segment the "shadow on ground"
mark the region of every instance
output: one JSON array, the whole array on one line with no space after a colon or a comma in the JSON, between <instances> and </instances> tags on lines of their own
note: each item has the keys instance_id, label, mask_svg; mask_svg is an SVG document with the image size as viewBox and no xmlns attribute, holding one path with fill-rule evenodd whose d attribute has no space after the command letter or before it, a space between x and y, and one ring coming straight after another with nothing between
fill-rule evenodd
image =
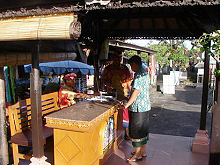
<instances>
[{"instance_id":1,"label":"shadow on ground","mask_svg":"<svg viewBox=\"0 0 220 165\"><path fill-rule=\"evenodd\" d=\"M175 111L166 109L159 107L152 107L152 111L150 111L150 122L149 127L150 133L159 134L163 134L177 136L194 137L200 125L200 113L198 112ZM206 127L209 133L210 133L211 121L211 115L212 114L208 113L207 117L207 121Z\"/></svg>"},{"instance_id":2,"label":"shadow on ground","mask_svg":"<svg viewBox=\"0 0 220 165\"><path fill-rule=\"evenodd\" d=\"M175 136L179 136L194 137L196 133L200 126L200 121L202 98L202 88L198 87L194 88L190 86L186 86L184 87L176 87L175 94L171 95L165 94L161 94L153 101L152 108L150 112L150 123L149 125L150 133L161 134L171 135ZM206 128L210 135L211 123L211 118L212 116L210 111L207 115L206 124ZM211 95L209 95L208 104L212 99Z\"/></svg>"}]
</instances>

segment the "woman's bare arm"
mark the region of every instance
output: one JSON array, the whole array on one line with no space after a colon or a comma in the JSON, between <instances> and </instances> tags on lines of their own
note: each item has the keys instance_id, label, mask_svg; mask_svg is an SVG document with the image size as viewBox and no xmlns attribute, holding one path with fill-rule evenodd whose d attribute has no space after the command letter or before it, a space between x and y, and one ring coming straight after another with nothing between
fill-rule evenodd
<instances>
[{"instance_id":1,"label":"woman's bare arm","mask_svg":"<svg viewBox=\"0 0 220 165\"><path fill-rule=\"evenodd\" d=\"M140 91L135 89L132 93L130 98L127 103L126 103L124 107L127 108L132 104L137 97L140 92Z\"/></svg>"}]
</instances>

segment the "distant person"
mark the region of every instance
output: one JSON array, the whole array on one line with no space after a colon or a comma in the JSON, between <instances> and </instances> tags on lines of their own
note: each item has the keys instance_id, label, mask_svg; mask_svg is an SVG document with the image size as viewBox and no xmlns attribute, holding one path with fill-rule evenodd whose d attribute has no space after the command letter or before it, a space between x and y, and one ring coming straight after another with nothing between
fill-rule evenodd
<instances>
[{"instance_id":1,"label":"distant person","mask_svg":"<svg viewBox=\"0 0 220 165\"><path fill-rule=\"evenodd\" d=\"M123 105L122 108L128 108L129 116L129 134L131 138L132 144L136 151L131 153L133 156L127 159L128 162L134 162L142 160L143 159L141 158L146 156L146 152L145 150L146 144L149 139L149 133L148 129L149 121L149 112L151 109L149 94L150 78L148 74L144 68L142 68L141 58L138 56L133 56L129 59L128 63L131 65L131 69L135 72L134 79L131 85L132 87L131 95L129 99L126 104Z\"/></svg>"}]
</instances>

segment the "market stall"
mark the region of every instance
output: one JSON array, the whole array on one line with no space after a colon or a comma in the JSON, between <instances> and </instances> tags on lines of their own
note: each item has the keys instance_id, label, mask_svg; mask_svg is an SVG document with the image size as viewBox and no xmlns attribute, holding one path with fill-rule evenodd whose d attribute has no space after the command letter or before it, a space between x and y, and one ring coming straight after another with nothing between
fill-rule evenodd
<instances>
[{"instance_id":1,"label":"market stall","mask_svg":"<svg viewBox=\"0 0 220 165\"><path fill-rule=\"evenodd\" d=\"M80 102L63 110L46 116L46 126L52 128L54 132L54 165L67 164L69 165L76 164L86 165L91 164L103 164L107 159L118 147L118 146L123 139L122 137L123 133L122 128L122 111L117 111L117 102L113 100L107 100L106 99L102 101L88 101Z\"/></svg>"}]
</instances>

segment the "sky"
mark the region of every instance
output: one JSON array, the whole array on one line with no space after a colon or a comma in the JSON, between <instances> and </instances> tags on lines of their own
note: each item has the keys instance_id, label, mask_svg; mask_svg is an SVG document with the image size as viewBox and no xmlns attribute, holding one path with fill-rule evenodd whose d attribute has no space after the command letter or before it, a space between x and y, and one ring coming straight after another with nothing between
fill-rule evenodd
<instances>
[{"instance_id":1,"label":"sky","mask_svg":"<svg viewBox=\"0 0 220 165\"><path fill-rule=\"evenodd\" d=\"M149 45L150 43L150 45L154 44L158 44L160 40L141 40L135 39L137 40L126 40L125 42L131 43L136 45L144 47L148 47ZM184 44L188 50L190 50L192 46L190 41L186 40L184 43Z\"/></svg>"}]
</instances>

